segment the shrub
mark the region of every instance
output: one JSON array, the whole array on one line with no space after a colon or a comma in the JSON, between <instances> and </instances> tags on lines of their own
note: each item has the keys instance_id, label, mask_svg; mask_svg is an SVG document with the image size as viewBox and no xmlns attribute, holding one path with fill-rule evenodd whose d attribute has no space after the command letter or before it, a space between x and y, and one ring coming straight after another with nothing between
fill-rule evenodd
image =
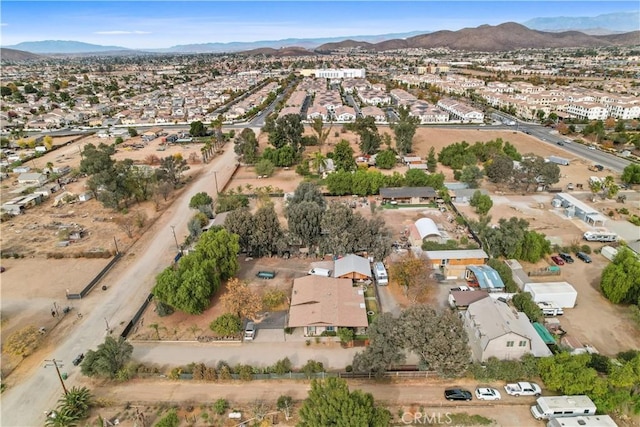
<instances>
[{"instance_id":1,"label":"shrub","mask_svg":"<svg viewBox=\"0 0 640 427\"><path fill-rule=\"evenodd\" d=\"M261 159L255 166L255 170L257 175L261 176L265 176L269 177L273 175L275 169L274 165L271 160L267 159Z\"/></svg>"},{"instance_id":2,"label":"shrub","mask_svg":"<svg viewBox=\"0 0 640 427\"><path fill-rule=\"evenodd\" d=\"M175 409L171 409L159 422L154 425L157 427L178 427L180 423L180 421L178 417Z\"/></svg>"},{"instance_id":3,"label":"shrub","mask_svg":"<svg viewBox=\"0 0 640 427\"><path fill-rule=\"evenodd\" d=\"M489 358L484 364L474 363L469 366L469 370L477 381L494 381L499 380L509 382L523 381L538 376L538 371L536 359L531 355L525 355L519 360L500 360L496 358Z\"/></svg>"},{"instance_id":4,"label":"shrub","mask_svg":"<svg viewBox=\"0 0 640 427\"><path fill-rule=\"evenodd\" d=\"M292 366L291 361L286 356L285 358L277 361L273 367L271 367L271 371L276 374L281 375L283 375L287 373L292 371Z\"/></svg>"},{"instance_id":5,"label":"shrub","mask_svg":"<svg viewBox=\"0 0 640 427\"><path fill-rule=\"evenodd\" d=\"M218 399L217 399L213 406L213 410L219 415L223 415L229 407L228 401L222 398Z\"/></svg>"},{"instance_id":6,"label":"shrub","mask_svg":"<svg viewBox=\"0 0 640 427\"><path fill-rule=\"evenodd\" d=\"M266 292L262 299L263 304L266 309L274 309L285 301L286 295L284 291L276 289L274 289Z\"/></svg>"},{"instance_id":7,"label":"shrub","mask_svg":"<svg viewBox=\"0 0 640 427\"><path fill-rule=\"evenodd\" d=\"M236 314L228 313L223 315L216 318L210 325L210 329L217 334L223 336L235 335L239 333L242 327L241 320Z\"/></svg>"},{"instance_id":8,"label":"shrub","mask_svg":"<svg viewBox=\"0 0 640 427\"><path fill-rule=\"evenodd\" d=\"M322 363L314 360L309 360L301 369L302 372L306 374L307 378L311 378L312 374L322 372L324 372L324 367Z\"/></svg>"},{"instance_id":9,"label":"shrub","mask_svg":"<svg viewBox=\"0 0 640 427\"><path fill-rule=\"evenodd\" d=\"M235 369L236 373L238 374L240 379L244 381L249 381L253 380L253 369L251 365L238 365Z\"/></svg>"},{"instance_id":10,"label":"shrub","mask_svg":"<svg viewBox=\"0 0 640 427\"><path fill-rule=\"evenodd\" d=\"M342 342L347 343L353 341L355 335L353 330L349 328L339 328L337 334L340 338Z\"/></svg>"},{"instance_id":11,"label":"shrub","mask_svg":"<svg viewBox=\"0 0 640 427\"><path fill-rule=\"evenodd\" d=\"M591 250L590 246L586 245L582 245L580 249L581 249L581 251L587 254L591 254L592 251Z\"/></svg>"}]
</instances>

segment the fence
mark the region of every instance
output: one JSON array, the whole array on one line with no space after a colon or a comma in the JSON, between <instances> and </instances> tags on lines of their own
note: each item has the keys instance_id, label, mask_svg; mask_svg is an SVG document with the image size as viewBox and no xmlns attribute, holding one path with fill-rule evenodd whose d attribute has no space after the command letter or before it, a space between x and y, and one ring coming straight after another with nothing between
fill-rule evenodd
<instances>
[{"instance_id":1,"label":"fence","mask_svg":"<svg viewBox=\"0 0 640 427\"><path fill-rule=\"evenodd\" d=\"M80 299L86 296L93 288L108 272L119 260L123 256L119 251L111 260L91 281L80 293L67 293L67 299Z\"/></svg>"},{"instance_id":2,"label":"fence","mask_svg":"<svg viewBox=\"0 0 640 427\"><path fill-rule=\"evenodd\" d=\"M484 249L483 244L480 239L475 232L471 228L465 216L461 214L452 202L447 203L456 214L457 216L461 217L463 221L469 232L472 236L481 249Z\"/></svg>"},{"instance_id":3,"label":"fence","mask_svg":"<svg viewBox=\"0 0 640 427\"><path fill-rule=\"evenodd\" d=\"M251 380L298 380L319 379L332 378L355 379L368 379L391 378L428 378L437 377L437 373L433 371L389 371L381 374L371 373L335 372L304 373L302 372L291 372L284 374L277 374L273 373L263 374L252 374ZM189 373L180 373L179 380L193 380L193 374ZM231 374L231 379L238 380L242 379L239 374ZM142 374L141 377L157 377L158 374Z\"/></svg>"},{"instance_id":4,"label":"fence","mask_svg":"<svg viewBox=\"0 0 640 427\"><path fill-rule=\"evenodd\" d=\"M153 298L153 294L150 293L145 300L134 316L127 325L123 331L120 336L126 339L129 334L135 325L140 319L140 318Z\"/></svg>"}]
</instances>

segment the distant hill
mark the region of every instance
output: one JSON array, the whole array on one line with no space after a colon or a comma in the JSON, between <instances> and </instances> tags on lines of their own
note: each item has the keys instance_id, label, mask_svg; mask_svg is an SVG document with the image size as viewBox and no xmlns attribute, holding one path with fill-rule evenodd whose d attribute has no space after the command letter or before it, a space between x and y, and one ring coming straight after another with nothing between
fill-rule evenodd
<instances>
[{"instance_id":1,"label":"distant hill","mask_svg":"<svg viewBox=\"0 0 640 427\"><path fill-rule=\"evenodd\" d=\"M616 33L634 31L640 30L640 12L639 10L625 12L604 14L593 17L542 17L534 18L522 23L524 25L531 29L554 32L558 31L577 30L583 32L588 29L592 35L594 29L601 30L600 34L606 34L601 31L607 31L610 33Z\"/></svg>"},{"instance_id":2,"label":"distant hill","mask_svg":"<svg viewBox=\"0 0 640 427\"><path fill-rule=\"evenodd\" d=\"M359 47L368 50L372 49L375 44L364 41L358 41L349 39L343 41L323 44L315 49L317 51L330 51L335 50L339 48L357 48Z\"/></svg>"},{"instance_id":3,"label":"distant hill","mask_svg":"<svg viewBox=\"0 0 640 427\"><path fill-rule=\"evenodd\" d=\"M116 46L105 46L73 41L49 40L44 41L24 42L15 45L4 47L14 49L35 53L39 53L43 54L54 53L66 54L106 52L111 51L125 51L130 50L125 48Z\"/></svg>"},{"instance_id":4,"label":"distant hill","mask_svg":"<svg viewBox=\"0 0 640 427\"><path fill-rule=\"evenodd\" d=\"M39 55L24 51L6 48L0 48L0 61L5 62L15 62L32 61L42 59L43 57Z\"/></svg>"},{"instance_id":5,"label":"distant hill","mask_svg":"<svg viewBox=\"0 0 640 427\"><path fill-rule=\"evenodd\" d=\"M246 55L259 55L279 57L296 56L314 56L317 54L302 47L291 46L293 47L288 47L279 49L267 48L261 48L240 52L237 54Z\"/></svg>"},{"instance_id":6,"label":"distant hill","mask_svg":"<svg viewBox=\"0 0 640 427\"><path fill-rule=\"evenodd\" d=\"M177 45L166 49L155 49L152 51L190 53L203 53L244 52L262 48L268 48L279 49L285 47L299 47L307 49L314 49L321 45L329 43L345 41L345 36L341 37L314 38L304 39L292 38L286 39L249 42L209 43L181 45ZM420 34L426 33L426 31L414 31L403 33L395 33L375 35L349 36L365 42L375 43L390 39L411 37Z\"/></svg>"},{"instance_id":7,"label":"distant hill","mask_svg":"<svg viewBox=\"0 0 640 427\"><path fill-rule=\"evenodd\" d=\"M580 32L574 31L555 33L532 30L520 24L510 22L495 26L485 25L475 28L467 28L456 31L439 31L427 34L415 36L407 39L394 39L371 45L372 50L381 51L408 48L432 48L445 47L455 50L478 51L505 51L530 48L592 47L618 45L632 45L640 43L640 39L632 33L603 36L590 36ZM315 51L322 51L352 46L354 42L350 40L340 43L332 43L330 49L325 45L319 46Z\"/></svg>"}]
</instances>

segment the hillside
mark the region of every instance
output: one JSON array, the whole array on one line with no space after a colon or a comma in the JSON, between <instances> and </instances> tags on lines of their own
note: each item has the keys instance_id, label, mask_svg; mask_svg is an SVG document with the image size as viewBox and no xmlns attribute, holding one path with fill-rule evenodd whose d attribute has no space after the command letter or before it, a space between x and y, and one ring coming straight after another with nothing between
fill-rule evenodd
<instances>
[{"instance_id":1,"label":"hillside","mask_svg":"<svg viewBox=\"0 0 640 427\"><path fill-rule=\"evenodd\" d=\"M280 57L295 56L314 56L317 54L302 47L291 46L279 49L268 48L268 47L254 49L237 53L244 55L259 55Z\"/></svg>"},{"instance_id":2,"label":"hillside","mask_svg":"<svg viewBox=\"0 0 640 427\"><path fill-rule=\"evenodd\" d=\"M467 28L456 31L439 31L432 33L420 35L406 39L396 39L370 45L371 50L381 51L408 48L434 48L445 47L455 50L478 51L485 51L489 52L533 48L593 47L617 45L629 45L640 44L640 39L637 32L602 36L591 36L577 31L555 32L548 32L532 30L520 24L511 22L501 24L496 26L484 25L474 28ZM319 46L316 51L351 47L354 43L353 39L339 43L334 43Z\"/></svg>"},{"instance_id":3,"label":"hillside","mask_svg":"<svg viewBox=\"0 0 640 427\"><path fill-rule=\"evenodd\" d=\"M33 61L38 60L44 58L40 55L34 54L29 52L18 50L6 48L0 48L0 61L5 62L12 62Z\"/></svg>"}]
</instances>

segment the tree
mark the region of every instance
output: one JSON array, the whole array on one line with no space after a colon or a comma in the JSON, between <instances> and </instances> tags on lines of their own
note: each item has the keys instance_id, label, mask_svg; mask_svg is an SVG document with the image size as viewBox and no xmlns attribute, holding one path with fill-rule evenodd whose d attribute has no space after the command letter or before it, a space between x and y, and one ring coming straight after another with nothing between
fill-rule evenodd
<instances>
[{"instance_id":1,"label":"tree","mask_svg":"<svg viewBox=\"0 0 640 427\"><path fill-rule=\"evenodd\" d=\"M170 409L164 417L159 420L155 425L155 427L178 427L180 424L180 420L177 414L175 409Z\"/></svg>"},{"instance_id":2,"label":"tree","mask_svg":"<svg viewBox=\"0 0 640 427\"><path fill-rule=\"evenodd\" d=\"M396 147L401 156L406 154L412 152L412 146L413 140L417 127L420 123L420 118L413 116L411 116L409 107L403 106L398 107L398 121L391 124L391 127L395 136Z\"/></svg>"},{"instance_id":3,"label":"tree","mask_svg":"<svg viewBox=\"0 0 640 427\"><path fill-rule=\"evenodd\" d=\"M240 249L245 252L251 252L252 235L254 228L253 216L248 207L241 207L230 212L225 219L224 226L230 232L238 235Z\"/></svg>"},{"instance_id":4,"label":"tree","mask_svg":"<svg viewBox=\"0 0 640 427\"><path fill-rule=\"evenodd\" d=\"M277 243L283 234L279 220L272 203L266 206L260 207L253 217L254 223L254 229L251 238L251 245L257 256L272 255L277 253Z\"/></svg>"},{"instance_id":5,"label":"tree","mask_svg":"<svg viewBox=\"0 0 640 427\"><path fill-rule=\"evenodd\" d=\"M342 139L335 147L333 157L334 164L336 171L351 171L356 169L356 165L354 157L354 152L350 145L349 141Z\"/></svg>"},{"instance_id":6,"label":"tree","mask_svg":"<svg viewBox=\"0 0 640 427\"><path fill-rule=\"evenodd\" d=\"M205 192L200 192L191 197L189 204L189 207L193 209L201 209L201 207L211 206L214 200Z\"/></svg>"},{"instance_id":7,"label":"tree","mask_svg":"<svg viewBox=\"0 0 640 427\"><path fill-rule=\"evenodd\" d=\"M562 352L550 357L540 358L538 362L540 375L545 385L549 390L556 391L569 395L584 394L592 395L592 393L598 395L606 391L606 386L603 380L598 378L598 374L596 370L587 366L590 361L590 354L571 355L570 353Z\"/></svg>"},{"instance_id":8,"label":"tree","mask_svg":"<svg viewBox=\"0 0 640 427\"><path fill-rule=\"evenodd\" d=\"M275 170L274 164L268 159L261 159L255 166L255 170L257 175L259 176L263 176L268 177L272 176Z\"/></svg>"},{"instance_id":9,"label":"tree","mask_svg":"<svg viewBox=\"0 0 640 427\"><path fill-rule=\"evenodd\" d=\"M190 124L190 129L189 134L194 137L202 137L206 136L207 130L206 126L200 121L195 121Z\"/></svg>"},{"instance_id":10,"label":"tree","mask_svg":"<svg viewBox=\"0 0 640 427\"><path fill-rule=\"evenodd\" d=\"M210 325L210 329L220 336L232 336L238 334L242 329L242 325L241 318L237 314L231 313L226 313L216 318Z\"/></svg>"},{"instance_id":11,"label":"tree","mask_svg":"<svg viewBox=\"0 0 640 427\"><path fill-rule=\"evenodd\" d=\"M543 315L542 311L534 300L529 292L518 292L513 296L512 301L517 310L525 313L531 322L539 322L543 320Z\"/></svg>"},{"instance_id":12,"label":"tree","mask_svg":"<svg viewBox=\"0 0 640 427\"><path fill-rule=\"evenodd\" d=\"M7 340L4 345L4 350L11 354L18 356L27 357L38 347L41 336L35 326L28 326L14 332L8 336Z\"/></svg>"},{"instance_id":13,"label":"tree","mask_svg":"<svg viewBox=\"0 0 640 427\"><path fill-rule=\"evenodd\" d=\"M437 161L435 153L435 149L432 145L429 150L427 160L427 170L431 173L435 173L437 168Z\"/></svg>"},{"instance_id":14,"label":"tree","mask_svg":"<svg viewBox=\"0 0 640 427\"><path fill-rule=\"evenodd\" d=\"M346 205L334 202L330 204L321 221L321 228L325 231L325 235L321 242L321 247L325 253L331 253L335 255L343 255L352 252L353 243L350 232L354 215L351 209Z\"/></svg>"},{"instance_id":15,"label":"tree","mask_svg":"<svg viewBox=\"0 0 640 427\"><path fill-rule=\"evenodd\" d=\"M299 412L300 419L299 426L306 427L347 426L374 427L387 427L391 420L391 414L385 409L377 407L371 394L357 390L350 392L345 380L337 378L328 378L323 381L314 380L311 385L311 389Z\"/></svg>"},{"instance_id":16,"label":"tree","mask_svg":"<svg viewBox=\"0 0 640 427\"><path fill-rule=\"evenodd\" d=\"M623 183L631 185L636 184L640 184L640 164L632 163L625 167L622 174L621 179Z\"/></svg>"},{"instance_id":17,"label":"tree","mask_svg":"<svg viewBox=\"0 0 640 427\"><path fill-rule=\"evenodd\" d=\"M325 155L324 155L319 151L315 152L311 155L311 161L313 169L317 172L318 176L319 175L326 169L327 165L327 159Z\"/></svg>"},{"instance_id":18,"label":"tree","mask_svg":"<svg viewBox=\"0 0 640 427\"><path fill-rule=\"evenodd\" d=\"M512 159L505 155L496 155L485 164L485 168L484 170L485 174L490 181L497 184L502 184L510 181L514 173L514 164Z\"/></svg>"},{"instance_id":19,"label":"tree","mask_svg":"<svg viewBox=\"0 0 640 427\"><path fill-rule=\"evenodd\" d=\"M373 322L369 325L368 333L370 340L370 345L362 352L357 353L354 357L352 364L354 372L372 372L379 376L391 367L398 364L403 363L406 357L404 350L403 328L399 321L390 313L383 313L375 318Z\"/></svg>"},{"instance_id":20,"label":"tree","mask_svg":"<svg viewBox=\"0 0 640 427\"><path fill-rule=\"evenodd\" d=\"M476 190L470 200L470 206L474 207L476 212L481 215L486 215L489 211L493 205L493 202L490 196L482 194L479 190Z\"/></svg>"},{"instance_id":21,"label":"tree","mask_svg":"<svg viewBox=\"0 0 640 427\"><path fill-rule=\"evenodd\" d=\"M72 387L67 393L62 395L58 402L56 413L64 411L78 420L85 418L89 415L89 411L93 402L93 397L89 389L85 387L77 388L79 387Z\"/></svg>"},{"instance_id":22,"label":"tree","mask_svg":"<svg viewBox=\"0 0 640 427\"><path fill-rule=\"evenodd\" d=\"M600 285L604 296L612 302L616 304L621 303L636 303L640 302L640 261L636 258L631 250L623 247L619 249L618 253L611 263L607 265L603 271Z\"/></svg>"},{"instance_id":23,"label":"tree","mask_svg":"<svg viewBox=\"0 0 640 427\"><path fill-rule=\"evenodd\" d=\"M122 337L115 339L111 336L107 336L102 344L99 345L97 351L89 350L86 354L81 366L81 370L84 375L92 377L115 378L118 372L125 367L131 356L134 347Z\"/></svg>"},{"instance_id":24,"label":"tree","mask_svg":"<svg viewBox=\"0 0 640 427\"><path fill-rule=\"evenodd\" d=\"M429 284L429 275L432 269L426 259L416 257L410 252L403 257L390 265L390 279L403 288L405 296L409 296L411 289L411 295L414 302L426 290Z\"/></svg>"},{"instance_id":25,"label":"tree","mask_svg":"<svg viewBox=\"0 0 640 427\"><path fill-rule=\"evenodd\" d=\"M377 154L375 160L376 166L381 169L391 169L395 166L396 162L396 153L392 150L388 149L383 151L382 151Z\"/></svg>"},{"instance_id":26,"label":"tree","mask_svg":"<svg viewBox=\"0 0 640 427\"><path fill-rule=\"evenodd\" d=\"M250 289L246 283L240 282L236 277L228 281L226 292L221 298L221 302L230 313L232 313L241 319L243 318L254 319L262 307L261 300L259 296L255 292Z\"/></svg>"},{"instance_id":27,"label":"tree","mask_svg":"<svg viewBox=\"0 0 640 427\"><path fill-rule=\"evenodd\" d=\"M323 209L326 207L326 202L318 186L312 182L301 182L295 190L293 195L288 202L288 206L307 201L312 202L316 204Z\"/></svg>"},{"instance_id":28,"label":"tree","mask_svg":"<svg viewBox=\"0 0 640 427\"><path fill-rule=\"evenodd\" d=\"M162 159L159 167L157 171L158 180L170 182L176 189L180 183L182 178L182 174L190 168L180 154L177 154L172 156L168 156Z\"/></svg>"},{"instance_id":29,"label":"tree","mask_svg":"<svg viewBox=\"0 0 640 427\"><path fill-rule=\"evenodd\" d=\"M354 193L352 190L353 184L353 174L350 172L342 170L329 174L326 180L327 188L330 194L340 196Z\"/></svg>"},{"instance_id":30,"label":"tree","mask_svg":"<svg viewBox=\"0 0 640 427\"><path fill-rule=\"evenodd\" d=\"M483 173L478 166L474 165L469 166L464 166L461 173L460 177L460 181L464 183L468 184L469 188L477 188L479 184L478 181L481 180L484 174Z\"/></svg>"},{"instance_id":31,"label":"tree","mask_svg":"<svg viewBox=\"0 0 640 427\"><path fill-rule=\"evenodd\" d=\"M257 154L258 150L258 142L255 134L253 130L249 128L245 128L236 139L234 144L234 152L241 158L242 162L249 164L253 164L258 158Z\"/></svg>"},{"instance_id":32,"label":"tree","mask_svg":"<svg viewBox=\"0 0 640 427\"><path fill-rule=\"evenodd\" d=\"M277 119L273 131L269 133L268 139L270 144L276 148L280 148L289 145L293 150L296 156L301 147L302 137L304 130L299 114L288 114Z\"/></svg>"},{"instance_id":33,"label":"tree","mask_svg":"<svg viewBox=\"0 0 640 427\"><path fill-rule=\"evenodd\" d=\"M303 201L299 203L290 203L285 212L287 219L289 232L301 241L305 247L310 248L314 246L318 241L321 235L321 223L324 211L322 207L312 201Z\"/></svg>"},{"instance_id":34,"label":"tree","mask_svg":"<svg viewBox=\"0 0 640 427\"><path fill-rule=\"evenodd\" d=\"M127 131L128 131L129 136L133 138L134 137L138 136L138 132L137 132L136 128L132 127L128 127Z\"/></svg>"},{"instance_id":35,"label":"tree","mask_svg":"<svg viewBox=\"0 0 640 427\"><path fill-rule=\"evenodd\" d=\"M363 154L375 154L378 150L382 142L382 138L378 132L374 117L370 116L365 117L358 117L353 125L354 130L360 137L359 145L360 149Z\"/></svg>"},{"instance_id":36,"label":"tree","mask_svg":"<svg viewBox=\"0 0 640 427\"><path fill-rule=\"evenodd\" d=\"M461 376L465 371L471 357L467 341L467 336L460 318L452 310L445 310L439 313L429 305L415 305L403 311L399 321L404 329L402 335L404 339L406 348L418 354L423 369L433 370L445 377Z\"/></svg>"},{"instance_id":37,"label":"tree","mask_svg":"<svg viewBox=\"0 0 640 427\"><path fill-rule=\"evenodd\" d=\"M218 196L216 201L215 208L215 212L219 213L236 210L242 207L248 207L249 203L249 200L247 196L240 194L233 194L230 192L221 192Z\"/></svg>"},{"instance_id":38,"label":"tree","mask_svg":"<svg viewBox=\"0 0 640 427\"><path fill-rule=\"evenodd\" d=\"M332 125L328 129L324 130L324 123L322 117L316 117L311 124L311 127L317 135L318 145L319 146L318 151L320 152L322 147L326 141L329 134L331 130Z\"/></svg>"}]
</instances>

